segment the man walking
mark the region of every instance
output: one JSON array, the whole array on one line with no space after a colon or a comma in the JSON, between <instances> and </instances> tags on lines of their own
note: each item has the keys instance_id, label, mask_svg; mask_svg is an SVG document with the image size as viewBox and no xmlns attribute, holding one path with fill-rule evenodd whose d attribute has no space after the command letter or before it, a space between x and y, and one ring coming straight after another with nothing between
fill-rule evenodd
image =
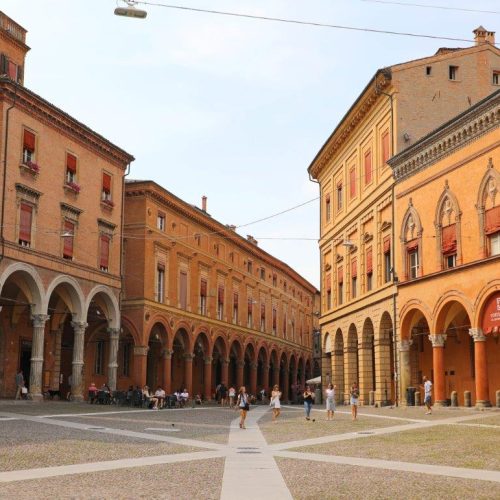
<instances>
[{"instance_id":1,"label":"man walking","mask_svg":"<svg viewBox=\"0 0 500 500\"><path fill-rule=\"evenodd\" d=\"M16 387L16 391L15 400L21 399L22 392L22 388L23 388L25 384L24 379L23 371L20 369L18 373L17 373L15 377Z\"/></svg>"},{"instance_id":2,"label":"man walking","mask_svg":"<svg viewBox=\"0 0 500 500\"><path fill-rule=\"evenodd\" d=\"M423 383L424 393L424 403L427 409L426 415L428 415L432 414L432 382L425 376L423 376L423 380L424 384Z\"/></svg>"}]
</instances>

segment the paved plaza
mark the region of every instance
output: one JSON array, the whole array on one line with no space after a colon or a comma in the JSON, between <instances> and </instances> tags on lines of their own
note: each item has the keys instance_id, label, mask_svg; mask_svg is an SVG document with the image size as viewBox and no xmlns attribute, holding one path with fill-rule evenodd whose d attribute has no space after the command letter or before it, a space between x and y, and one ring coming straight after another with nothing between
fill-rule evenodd
<instances>
[{"instance_id":1,"label":"paved plaza","mask_svg":"<svg viewBox=\"0 0 500 500\"><path fill-rule=\"evenodd\" d=\"M273 424L268 406L256 406L249 412L246 430L239 429L237 411L215 406L155 411L112 406L99 406L61 402L42 403L2 401L0 405L0 499L109 498L291 499L326 498L500 498L500 410L487 410L438 408L428 417L421 408L360 408L358 421L352 421L348 407L339 407L333 421L326 421L326 413L317 406L313 411L315 421L306 422L300 406L285 406L278 424Z\"/></svg>"}]
</instances>

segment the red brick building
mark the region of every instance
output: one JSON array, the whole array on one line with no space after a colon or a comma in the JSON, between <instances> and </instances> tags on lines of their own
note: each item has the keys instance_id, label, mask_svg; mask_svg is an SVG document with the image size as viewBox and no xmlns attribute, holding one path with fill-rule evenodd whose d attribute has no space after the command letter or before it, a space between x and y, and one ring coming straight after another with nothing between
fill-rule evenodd
<instances>
[{"instance_id":1,"label":"red brick building","mask_svg":"<svg viewBox=\"0 0 500 500\"><path fill-rule=\"evenodd\" d=\"M113 389L116 385L117 358L120 345L121 240L122 206L124 174L133 157L24 86L23 72L27 50L25 30L0 11L0 148L2 160L0 167L0 396L12 396L15 392L15 373L22 368L31 394L38 399L46 389L69 391L68 378L72 376L72 394L79 400L90 380L100 383L107 381Z\"/></svg>"},{"instance_id":2,"label":"red brick building","mask_svg":"<svg viewBox=\"0 0 500 500\"><path fill-rule=\"evenodd\" d=\"M253 395L263 387L267 390L271 384L278 383L283 391L285 399L290 398L312 373L312 334L319 302L317 290L290 267L261 249L251 235L246 239L237 234L234 227L219 223L207 213L205 198L201 209L186 203L152 181L127 181L125 191L125 220L124 233L125 281L122 313L123 339L129 338L127 352L133 349L133 364L134 384L147 384L153 388L160 385L168 392L185 386L190 393L199 393L210 399L218 382L239 386L245 384Z\"/></svg>"}]
</instances>

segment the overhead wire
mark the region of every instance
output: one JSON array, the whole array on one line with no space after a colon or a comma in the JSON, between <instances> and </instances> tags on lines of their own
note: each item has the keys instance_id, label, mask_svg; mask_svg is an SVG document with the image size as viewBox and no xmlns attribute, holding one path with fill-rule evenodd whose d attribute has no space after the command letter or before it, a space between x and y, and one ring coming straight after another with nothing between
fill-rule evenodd
<instances>
[{"instance_id":1,"label":"overhead wire","mask_svg":"<svg viewBox=\"0 0 500 500\"><path fill-rule=\"evenodd\" d=\"M208 14L264 21L276 22L316 27L355 31L396 36L401 36L452 41L473 43L473 40L462 38L406 32L360 27L341 25L287 18L257 15L253 14L199 8L142 0L138 0L133 3L139 4L191 12L204 13Z\"/></svg>"},{"instance_id":2,"label":"overhead wire","mask_svg":"<svg viewBox=\"0 0 500 500\"><path fill-rule=\"evenodd\" d=\"M449 6L424 4L408 2L404 2L389 0L360 0L366 2L402 6L434 9L466 12L471 13L478 13L500 15L500 11L488 10L484 10L472 8L466 8Z\"/></svg>"}]
</instances>

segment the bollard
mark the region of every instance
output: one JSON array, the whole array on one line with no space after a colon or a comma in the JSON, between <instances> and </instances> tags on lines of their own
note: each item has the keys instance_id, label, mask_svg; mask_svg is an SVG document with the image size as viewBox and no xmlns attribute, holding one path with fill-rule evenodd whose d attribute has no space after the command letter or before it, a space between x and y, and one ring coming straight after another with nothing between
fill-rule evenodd
<instances>
[{"instance_id":1,"label":"bollard","mask_svg":"<svg viewBox=\"0 0 500 500\"><path fill-rule=\"evenodd\" d=\"M471 392L469 391L464 391L464 406L467 407L471 407Z\"/></svg>"},{"instance_id":2,"label":"bollard","mask_svg":"<svg viewBox=\"0 0 500 500\"><path fill-rule=\"evenodd\" d=\"M451 406L454 407L458 407L458 396L457 391L452 391L451 396Z\"/></svg>"},{"instance_id":3,"label":"bollard","mask_svg":"<svg viewBox=\"0 0 500 500\"><path fill-rule=\"evenodd\" d=\"M370 406L374 406L375 404L375 391L370 391L369 394L369 404Z\"/></svg>"},{"instance_id":4,"label":"bollard","mask_svg":"<svg viewBox=\"0 0 500 500\"><path fill-rule=\"evenodd\" d=\"M499 409L500 407L500 390L497 390L496 393L496 405Z\"/></svg>"},{"instance_id":5,"label":"bollard","mask_svg":"<svg viewBox=\"0 0 500 500\"><path fill-rule=\"evenodd\" d=\"M420 406L421 404L421 395L420 391L416 391L415 394L415 406Z\"/></svg>"}]
</instances>

